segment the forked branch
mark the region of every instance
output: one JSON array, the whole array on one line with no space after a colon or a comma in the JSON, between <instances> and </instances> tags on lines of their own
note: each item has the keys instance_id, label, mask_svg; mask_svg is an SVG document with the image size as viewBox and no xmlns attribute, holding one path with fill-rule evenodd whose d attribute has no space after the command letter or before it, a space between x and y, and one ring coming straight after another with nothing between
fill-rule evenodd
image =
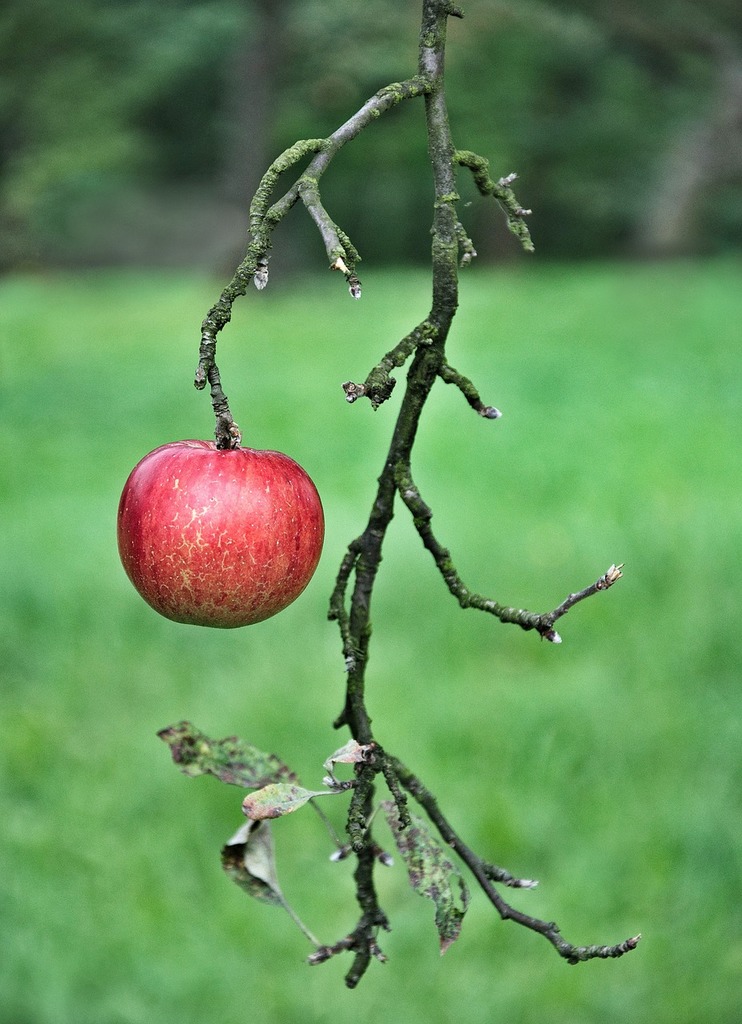
<instances>
[{"instance_id":1,"label":"forked branch","mask_svg":"<svg viewBox=\"0 0 742 1024\"><path fill-rule=\"evenodd\" d=\"M387 755L375 740L365 698L366 672L371 634L372 597L387 532L399 496L450 592L463 608L476 608L558 644L560 640L554 624L579 602L612 586L621 576L621 566L614 565L593 584L571 594L550 613L535 613L506 605L472 592L462 581L449 553L432 532L432 513L411 477L411 456L424 406L436 381L454 385L477 414L488 421L500 418L499 409L484 403L474 383L449 364L445 347L458 304L458 269L477 254L457 214L456 172L469 169L481 194L494 198L504 211L509 226L527 251L533 250L524 210L512 189L513 173L494 181L484 158L453 145L444 92L444 60L448 17L461 17L461 10L446 0L423 0L417 75L380 90L328 138L302 140L283 152L268 168L251 203L248 245L245 258L203 322L196 387L210 385L219 448L239 445L239 431L232 419L215 360L217 335L230 320L233 303L253 281L260 290L267 285L273 229L300 200L319 230L331 269L342 273L354 298L361 297L356 267L360 257L353 243L324 207L319 180L338 151L386 111L406 99L424 96L429 156L435 192L432 232L432 300L429 313L379 361L361 384L346 382L343 386L349 404L365 396L376 409L390 398L396 383L391 373L409 363L404 391L366 528L349 546L342 560L330 602L329 617L339 624L346 675L345 701L335 727L347 726L356 743L374 752L374 757L356 764L346 825L348 841L337 857L357 856L355 879L360 916L356 928L336 943L318 947L309 960L317 965L346 950L355 954L345 982L354 988L373 959L384 960L377 934L389 926L374 885L375 865L383 859L372 832L378 776L382 776L393 799L382 805L400 850L423 863L415 878L424 894L436 899L436 918L443 951L457 935L469 897L460 878L459 904L454 893L448 907L439 902L451 867L444 851L428 840L407 805L410 797L423 809L445 845L456 853L500 915L544 936L567 962L620 956L636 947L638 936L612 946L577 946L564 941L555 923L542 921L517 910L502 898L496 885L525 890L536 884L479 858L459 837L424 784L399 759ZM307 164L279 199L273 198L281 176L303 163ZM419 876L434 862L437 875L427 888Z\"/></svg>"},{"instance_id":2,"label":"forked branch","mask_svg":"<svg viewBox=\"0 0 742 1024\"><path fill-rule=\"evenodd\" d=\"M462 166L470 170L481 193L494 197L506 213L509 226L529 252L533 248L525 219L529 212L522 207L511 189L514 174L493 182L484 158L453 148L443 88L443 74L447 16L453 12L448 4L424 0L419 69L428 84L425 93L428 145L435 186L432 257L433 269L433 296L430 314L374 366L362 385L347 381L343 386L348 403L367 396L375 410L391 396L395 383L391 372L412 359L403 396L369 520L364 532L352 542L342 563L330 603L329 617L339 622L347 675L346 700L335 726L346 725L361 744L374 740L365 702L365 674L371 630L371 598L388 525L392 520L397 493L411 514L416 528L448 587L461 606L478 608L556 643L560 638L553 625L575 604L615 583L621 576L620 567L613 566L591 586L570 595L553 611L539 614L511 607L471 592L462 581L447 550L439 543L431 529L432 513L410 476L411 454L423 408L436 379L457 386L476 413L487 419L499 418L499 410L484 403L473 383L448 364L445 354L446 341L458 304L458 265L470 262L476 252L456 213L455 170ZM386 757L380 749L375 767L366 765L359 775L366 808L372 792L371 774L382 770L401 817L410 821L403 789L423 807L446 844L455 850L503 919L512 920L544 936L568 962L621 955L636 947L637 937L614 946L576 946L563 940L556 925L530 916L510 906L494 887L498 884L524 889L534 884L480 859L466 846L441 813L433 796L398 760ZM374 846L369 817L365 829L352 812L347 825L354 849L362 836L361 856ZM364 970L376 948L376 937L365 934L365 911L352 940L367 935ZM356 808L361 793L354 793Z\"/></svg>"},{"instance_id":3,"label":"forked branch","mask_svg":"<svg viewBox=\"0 0 742 1024\"><path fill-rule=\"evenodd\" d=\"M300 198L319 230L326 250L330 269L341 271L346 279L351 297L360 298L361 288L355 269L360 257L349 237L331 218L321 202L319 187L320 178L343 146L381 115L401 102L425 94L431 85L425 76L416 76L404 82L392 84L380 90L328 138L301 140L283 152L270 166L263 176L251 203L247 252L230 281L202 321L199 360L194 383L200 391L209 383L216 422L215 436L218 448L235 447L239 433L220 385L216 359L216 337L230 320L234 301L246 292L251 280L260 291L267 286L269 276L269 262L273 231ZM271 202L281 176L310 155L311 161L280 199Z\"/></svg>"},{"instance_id":4,"label":"forked branch","mask_svg":"<svg viewBox=\"0 0 742 1024\"><path fill-rule=\"evenodd\" d=\"M507 871L484 861L465 844L442 813L435 798L415 775L410 772L398 759L393 759L394 770L401 784L424 809L446 844L452 848L467 866L483 891L503 920L511 920L545 937L568 963L574 964L596 958L617 958L634 949L640 940L640 936L635 936L611 946L604 945L576 946L564 940L556 923L544 921L519 911L506 902L497 890L494 883L504 884L510 888L533 889L538 883L533 880L516 878Z\"/></svg>"}]
</instances>

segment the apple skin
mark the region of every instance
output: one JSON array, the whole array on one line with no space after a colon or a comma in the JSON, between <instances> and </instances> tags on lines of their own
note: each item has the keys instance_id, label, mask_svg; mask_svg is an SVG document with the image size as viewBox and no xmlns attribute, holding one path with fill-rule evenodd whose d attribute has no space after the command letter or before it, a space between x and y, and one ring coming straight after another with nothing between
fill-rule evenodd
<instances>
[{"instance_id":1,"label":"apple skin","mask_svg":"<svg viewBox=\"0 0 742 1024\"><path fill-rule=\"evenodd\" d=\"M284 453L242 447L232 450L219 450L213 441L185 440L165 444L146 455L133 469L123 489L118 510L118 546L123 567L137 591L158 613L176 622L231 629L259 622L286 608L307 586L319 562L324 536L324 516L318 492L307 473Z\"/></svg>"}]
</instances>

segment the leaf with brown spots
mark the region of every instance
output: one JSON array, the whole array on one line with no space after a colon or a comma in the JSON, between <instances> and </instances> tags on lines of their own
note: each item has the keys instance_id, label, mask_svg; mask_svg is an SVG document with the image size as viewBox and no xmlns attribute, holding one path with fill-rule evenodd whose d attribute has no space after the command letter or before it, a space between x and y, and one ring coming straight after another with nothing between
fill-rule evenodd
<instances>
[{"instance_id":1,"label":"leaf with brown spots","mask_svg":"<svg viewBox=\"0 0 742 1024\"><path fill-rule=\"evenodd\" d=\"M214 741L186 720L161 730L157 734L170 748L173 760L181 772L192 777L210 773L224 783L236 785L246 789L259 789L270 783L283 782L298 782L297 776L275 755L267 754L234 736Z\"/></svg>"},{"instance_id":2,"label":"leaf with brown spots","mask_svg":"<svg viewBox=\"0 0 742 1024\"><path fill-rule=\"evenodd\" d=\"M294 784L277 783L268 785L249 795L244 799L242 807L245 814L250 820L260 820L280 817L296 810L303 806L314 797L329 795L336 795L341 790L331 790L311 791Z\"/></svg>"},{"instance_id":3,"label":"leaf with brown spots","mask_svg":"<svg viewBox=\"0 0 742 1024\"><path fill-rule=\"evenodd\" d=\"M407 867L411 887L421 895L431 899L435 905L435 920L440 942L441 956L459 936L463 919L469 904L469 892L462 878L447 856L443 848L430 832L425 822L415 815L411 815L409 824L405 829L401 827L396 804L392 801L384 801L381 805L393 834L396 844Z\"/></svg>"}]
</instances>

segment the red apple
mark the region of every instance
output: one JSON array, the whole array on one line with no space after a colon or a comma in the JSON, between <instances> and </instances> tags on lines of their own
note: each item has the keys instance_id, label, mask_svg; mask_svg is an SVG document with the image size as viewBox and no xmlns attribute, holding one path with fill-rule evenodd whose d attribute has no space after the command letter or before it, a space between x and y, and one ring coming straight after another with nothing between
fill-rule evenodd
<instances>
[{"instance_id":1,"label":"red apple","mask_svg":"<svg viewBox=\"0 0 742 1024\"><path fill-rule=\"evenodd\" d=\"M312 577L320 557L324 535L323 510L317 490L305 470L283 453L245 448L218 450L212 441L186 440L165 444L145 456L132 471L124 487L118 511L118 547L124 569L141 596L161 615L178 622L225 628L242 626L262 621L284 609L300 595Z\"/></svg>"}]
</instances>

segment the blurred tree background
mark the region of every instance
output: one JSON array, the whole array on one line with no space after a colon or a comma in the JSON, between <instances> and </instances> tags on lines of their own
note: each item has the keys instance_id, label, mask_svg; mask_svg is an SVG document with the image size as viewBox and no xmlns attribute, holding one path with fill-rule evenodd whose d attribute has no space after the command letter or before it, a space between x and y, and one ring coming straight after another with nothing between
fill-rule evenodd
<instances>
[{"instance_id":1,"label":"blurred tree background","mask_svg":"<svg viewBox=\"0 0 742 1024\"><path fill-rule=\"evenodd\" d=\"M6 0L0 15L0 266L153 264L219 267L230 265L242 246L248 199L268 161L297 138L327 135L379 87L414 73L418 0L376 0L342 5L326 0L81 0L70 7L53 0ZM742 9L734 0L710 0L702 5L685 0L565 0L557 5L531 0L473 0L450 30L449 95L456 142L489 156L497 174L518 170L523 200L534 207L532 225L542 256L567 257L717 253L738 246L742 218ZM342 155L326 179L326 201L367 258L395 263L428 259L429 194L419 183L426 175L423 131L399 129L398 119L421 120L422 102L397 110ZM476 203L463 212L484 256L514 252L488 206ZM297 262L319 246L304 224L290 223L290 250Z\"/></svg>"}]
</instances>

